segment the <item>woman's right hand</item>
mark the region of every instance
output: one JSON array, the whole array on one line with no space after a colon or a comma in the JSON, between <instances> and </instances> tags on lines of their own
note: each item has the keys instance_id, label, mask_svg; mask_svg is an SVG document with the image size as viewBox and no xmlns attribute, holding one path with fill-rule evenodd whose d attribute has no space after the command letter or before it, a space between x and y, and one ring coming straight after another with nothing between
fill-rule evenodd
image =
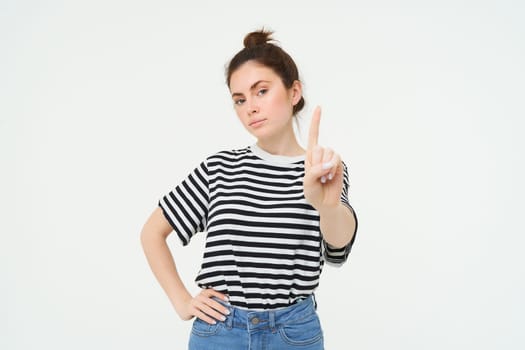
<instances>
[{"instance_id":1,"label":"woman's right hand","mask_svg":"<svg viewBox=\"0 0 525 350\"><path fill-rule=\"evenodd\" d=\"M180 317L184 320L189 320L196 317L210 324L215 324L217 320L224 321L226 316L231 312L226 307L211 297L215 297L227 302L228 300L226 295L212 289L202 289L199 294L185 302L183 309L180 313Z\"/></svg>"}]
</instances>

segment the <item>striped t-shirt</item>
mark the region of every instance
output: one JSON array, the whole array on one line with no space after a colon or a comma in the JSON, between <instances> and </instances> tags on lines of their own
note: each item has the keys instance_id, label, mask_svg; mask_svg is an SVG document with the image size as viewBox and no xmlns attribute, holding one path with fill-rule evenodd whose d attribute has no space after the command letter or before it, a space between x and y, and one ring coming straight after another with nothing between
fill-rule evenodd
<instances>
[{"instance_id":1,"label":"striped t-shirt","mask_svg":"<svg viewBox=\"0 0 525 350\"><path fill-rule=\"evenodd\" d=\"M211 288L228 295L231 305L256 310L272 309L287 306L313 293L319 283L319 278L325 261L331 264L340 265L346 261L355 238L344 248L334 249L323 240L320 232L319 213L305 200L303 190L304 156L292 157L272 155L254 144L245 148L219 152L207 158L197 167L173 190L163 197L159 202L165 216L183 244L187 245L196 232L206 231L207 235L202 264L195 282L202 288ZM344 180L341 202L355 214L348 200L348 174L347 167L343 162Z\"/></svg>"}]
</instances>

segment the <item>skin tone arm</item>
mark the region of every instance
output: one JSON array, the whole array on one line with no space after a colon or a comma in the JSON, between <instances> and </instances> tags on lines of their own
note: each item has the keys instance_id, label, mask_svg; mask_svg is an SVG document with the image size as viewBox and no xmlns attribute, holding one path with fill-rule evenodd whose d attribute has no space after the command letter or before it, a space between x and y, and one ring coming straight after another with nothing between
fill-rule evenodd
<instances>
[{"instance_id":1,"label":"skin tone arm","mask_svg":"<svg viewBox=\"0 0 525 350\"><path fill-rule=\"evenodd\" d=\"M229 310L211 297L216 297L226 301L227 297L223 294L212 289L203 289L193 298L181 280L176 268L174 260L166 241L168 235L172 232L172 228L164 216L162 212L161 208L157 207L153 212L146 222L141 232L141 243L150 267L159 283L168 297L180 318L184 320L188 320L197 317L208 323L213 324L218 320L223 320L225 315L229 314Z\"/></svg>"},{"instance_id":2,"label":"skin tone arm","mask_svg":"<svg viewBox=\"0 0 525 350\"><path fill-rule=\"evenodd\" d=\"M343 184L343 166L340 156L332 150L328 148L324 148L318 145L318 138L321 110L317 106L312 117L309 133L307 152L305 163L305 175L303 181L304 192L306 200L320 213L320 225L324 240L333 247L339 248L343 247L349 243L353 237L356 225L356 222L351 209L343 205L340 200Z\"/></svg>"}]
</instances>

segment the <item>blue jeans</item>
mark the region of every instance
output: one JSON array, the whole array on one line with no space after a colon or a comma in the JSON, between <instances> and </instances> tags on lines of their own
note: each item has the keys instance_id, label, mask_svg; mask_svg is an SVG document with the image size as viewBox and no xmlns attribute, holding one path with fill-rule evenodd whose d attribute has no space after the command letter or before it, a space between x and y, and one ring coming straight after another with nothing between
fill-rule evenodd
<instances>
[{"instance_id":1,"label":"blue jeans","mask_svg":"<svg viewBox=\"0 0 525 350\"><path fill-rule=\"evenodd\" d=\"M253 311L237 308L216 299L228 308L230 312L225 321L219 321L215 324L211 325L197 318L194 320L189 343L189 350L286 350L290 349L313 350L323 350L323 335L313 296L311 296L288 307L269 311Z\"/></svg>"}]
</instances>

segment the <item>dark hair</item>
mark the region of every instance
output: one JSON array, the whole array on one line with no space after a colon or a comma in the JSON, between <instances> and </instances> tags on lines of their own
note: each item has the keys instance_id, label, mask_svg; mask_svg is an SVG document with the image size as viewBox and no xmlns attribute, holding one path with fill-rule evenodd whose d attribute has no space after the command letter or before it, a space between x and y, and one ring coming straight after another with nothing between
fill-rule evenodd
<instances>
[{"instance_id":1,"label":"dark hair","mask_svg":"<svg viewBox=\"0 0 525 350\"><path fill-rule=\"evenodd\" d=\"M244 39L244 48L237 53L232 59L228 65L226 71L226 81L229 88L231 76L243 63L252 60L265 66L273 70L281 79L286 88L291 88L294 82L299 80L298 70L296 65L292 58L280 47L274 44L274 40L271 36L273 32L262 29L247 34ZM305 102L302 96L297 104L293 106L293 115L299 112L304 106Z\"/></svg>"}]
</instances>

